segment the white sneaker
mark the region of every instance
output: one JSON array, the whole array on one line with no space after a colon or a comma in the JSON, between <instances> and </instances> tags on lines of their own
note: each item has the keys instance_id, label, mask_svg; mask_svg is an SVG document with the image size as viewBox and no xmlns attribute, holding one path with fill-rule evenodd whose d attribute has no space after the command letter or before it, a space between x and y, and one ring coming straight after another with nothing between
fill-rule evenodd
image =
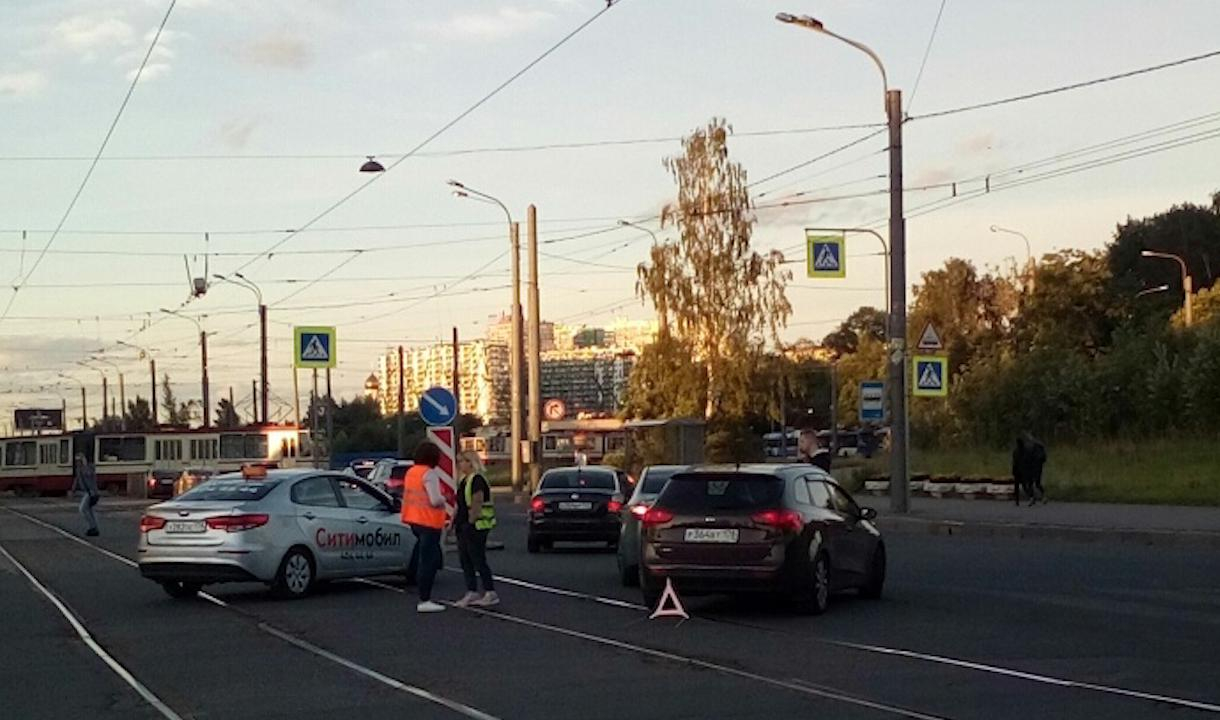
<instances>
[{"instance_id":1,"label":"white sneaker","mask_svg":"<svg viewBox=\"0 0 1220 720\"><path fill-rule=\"evenodd\" d=\"M489 591L482 596L470 602L470 606L484 608L493 607L499 605L500 601L497 593L493 591Z\"/></svg>"},{"instance_id":2,"label":"white sneaker","mask_svg":"<svg viewBox=\"0 0 1220 720\"><path fill-rule=\"evenodd\" d=\"M464 608L469 606L476 601L480 599L481 596L477 593L473 592L468 592L461 598L454 602L455 607Z\"/></svg>"},{"instance_id":3,"label":"white sneaker","mask_svg":"<svg viewBox=\"0 0 1220 720\"><path fill-rule=\"evenodd\" d=\"M417 613L436 613L444 611L445 607L438 603L431 601L425 601L417 604Z\"/></svg>"}]
</instances>

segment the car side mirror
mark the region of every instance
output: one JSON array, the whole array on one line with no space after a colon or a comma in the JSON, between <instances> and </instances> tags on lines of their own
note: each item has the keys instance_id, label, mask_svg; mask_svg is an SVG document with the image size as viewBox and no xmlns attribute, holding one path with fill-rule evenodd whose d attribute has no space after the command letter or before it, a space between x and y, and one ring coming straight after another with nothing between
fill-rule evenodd
<instances>
[{"instance_id":1,"label":"car side mirror","mask_svg":"<svg viewBox=\"0 0 1220 720\"><path fill-rule=\"evenodd\" d=\"M868 507L862 507L860 510L860 519L869 521L874 520L877 516L877 512L874 508Z\"/></svg>"}]
</instances>

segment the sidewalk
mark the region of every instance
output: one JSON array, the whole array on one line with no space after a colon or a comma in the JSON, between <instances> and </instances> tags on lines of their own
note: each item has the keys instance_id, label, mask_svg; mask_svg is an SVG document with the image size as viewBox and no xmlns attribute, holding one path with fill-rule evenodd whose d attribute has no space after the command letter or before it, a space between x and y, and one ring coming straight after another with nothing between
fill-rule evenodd
<instances>
[{"instance_id":1,"label":"sidewalk","mask_svg":"<svg viewBox=\"0 0 1220 720\"><path fill-rule=\"evenodd\" d=\"M1052 502L1031 507L1002 501L912 497L908 515L890 514L888 497L863 495L857 497L859 503L877 508L879 514L878 525L885 531L1018 538L1033 538L1205 546L1220 549L1220 507L1201 507Z\"/></svg>"}]
</instances>

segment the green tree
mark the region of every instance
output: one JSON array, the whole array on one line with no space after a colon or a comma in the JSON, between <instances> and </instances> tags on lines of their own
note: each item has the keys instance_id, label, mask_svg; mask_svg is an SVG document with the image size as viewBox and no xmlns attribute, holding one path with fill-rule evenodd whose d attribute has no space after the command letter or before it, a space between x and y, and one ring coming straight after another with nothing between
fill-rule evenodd
<instances>
[{"instance_id":1,"label":"green tree","mask_svg":"<svg viewBox=\"0 0 1220 720\"><path fill-rule=\"evenodd\" d=\"M915 298L908 325L908 342L914 344L926 325L930 323L938 330L950 361L950 370L956 373L978 353L1006 340L1010 322L1017 309L1018 293L1009 281L987 274L980 275L971 261L951 257L942 268L924 273L921 283L914 288Z\"/></svg>"},{"instance_id":2,"label":"green tree","mask_svg":"<svg viewBox=\"0 0 1220 720\"><path fill-rule=\"evenodd\" d=\"M861 381L885 379L887 367L885 341L871 336L863 337L856 351L839 359L836 365L838 415L841 423L847 424L855 421L858 416L859 402L859 389Z\"/></svg>"},{"instance_id":3,"label":"green tree","mask_svg":"<svg viewBox=\"0 0 1220 720\"><path fill-rule=\"evenodd\" d=\"M1052 348L1093 354L1110 345L1115 331L1129 314L1130 297L1116 296L1113 291L1109 264L1104 253L1067 250L1045 257L1036 270L1036 289L1027 295L1013 330L1019 353L1036 348Z\"/></svg>"},{"instance_id":4,"label":"green tree","mask_svg":"<svg viewBox=\"0 0 1220 720\"><path fill-rule=\"evenodd\" d=\"M173 391L168 374L164 374L162 381L162 391L161 404L165 418L165 424L172 426L181 427L189 426L190 420L190 406L186 403L179 403Z\"/></svg>"},{"instance_id":5,"label":"green tree","mask_svg":"<svg viewBox=\"0 0 1220 720\"><path fill-rule=\"evenodd\" d=\"M855 353L862 339L869 338L883 342L886 337L886 326L887 316L885 311L867 306L862 306L847 317L839 327L824 338L821 344L839 356Z\"/></svg>"},{"instance_id":6,"label":"green tree","mask_svg":"<svg viewBox=\"0 0 1220 720\"><path fill-rule=\"evenodd\" d=\"M239 414L233 404L228 398L222 398L217 404L215 411L215 423L218 428L223 429L234 429L240 427L242 423Z\"/></svg>"},{"instance_id":7,"label":"green tree","mask_svg":"<svg viewBox=\"0 0 1220 720\"><path fill-rule=\"evenodd\" d=\"M677 201L665 206L661 214L662 227L676 226L679 239L653 246L649 261L638 265L637 293L651 300L657 310L663 335L673 334L691 348L693 357L703 365L707 385L701 402L705 419L718 415L748 387L748 372L742 371L760 352L767 338L775 340L792 311L784 289L792 274L782 268L783 256L775 250L763 255L751 249L751 236L755 221L747 188L746 170L738 163L729 160L727 140L732 128L724 120L715 119L683 140L683 155L664 159L664 165L677 183Z\"/></svg>"},{"instance_id":8,"label":"green tree","mask_svg":"<svg viewBox=\"0 0 1220 720\"><path fill-rule=\"evenodd\" d=\"M151 405L145 398L138 396L133 400L128 402L127 417L127 426L129 430L136 432L148 432L156 429L152 414Z\"/></svg>"},{"instance_id":9,"label":"green tree","mask_svg":"<svg viewBox=\"0 0 1220 720\"><path fill-rule=\"evenodd\" d=\"M702 364L692 359L693 350L688 344L667 333L661 333L654 342L644 348L630 375L624 412L628 417L645 418L661 418L701 416L704 410L703 401L706 396L706 376Z\"/></svg>"}]
</instances>

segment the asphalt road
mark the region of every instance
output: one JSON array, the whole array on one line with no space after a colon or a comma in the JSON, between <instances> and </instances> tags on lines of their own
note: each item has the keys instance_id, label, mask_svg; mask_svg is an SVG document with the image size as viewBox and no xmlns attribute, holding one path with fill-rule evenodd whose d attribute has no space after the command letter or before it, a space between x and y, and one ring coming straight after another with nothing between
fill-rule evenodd
<instances>
[{"instance_id":1,"label":"asphalt road","mask_svg":"<svg viewBox=\"0 0 1220 720\"><path fill-rule=\"evenodd\" d=\"M451 609L439 615L418 616L412 595L394 578L331 584L305 601L273 601L258 584L208 587L211 600L173 601L132 567L139 509L103 506L101 538L83 540L75 510L61 500L0 501L0 715L6 718L462 718L746 718L779 717L872 718L1185 718L1220 717L1220 556L1195 549L889 534L890 579L881 602L843 596L820 618L801 617L774 603L689 598L690 621L648 620L637 592L618 586L614 555L584 547L528 556L519 507L502 507L498 536L508 547L490 555L504 604L494 612ZM61 602L114 667L104 661L18 564ZM443 572L437 595L452 599L463 593L458 573Z\"/></svg>"}]
</instances>

